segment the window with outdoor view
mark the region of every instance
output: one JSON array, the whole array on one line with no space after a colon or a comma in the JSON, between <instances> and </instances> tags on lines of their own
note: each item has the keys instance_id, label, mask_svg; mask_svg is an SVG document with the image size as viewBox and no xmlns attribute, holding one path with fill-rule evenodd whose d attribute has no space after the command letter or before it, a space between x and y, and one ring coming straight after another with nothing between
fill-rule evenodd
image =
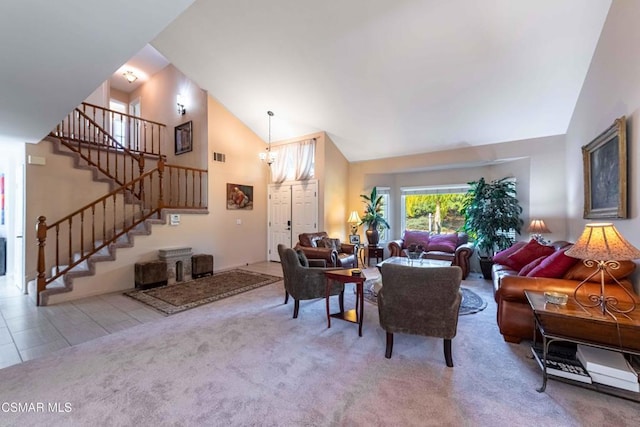
<instances>
[{"instance_id":1,"label":"window with outdoor view","mask_svg":"<svg viewBox=\"0 0 640 427\"><path fill-rule=\"evenodd\" d=\"M402 228L412 230L423 230L438 234L453 233L461 230L464 225L465 217L460 213L469 185L460 185L438 186L402 189Z\"/></svg>"}]
</instances>

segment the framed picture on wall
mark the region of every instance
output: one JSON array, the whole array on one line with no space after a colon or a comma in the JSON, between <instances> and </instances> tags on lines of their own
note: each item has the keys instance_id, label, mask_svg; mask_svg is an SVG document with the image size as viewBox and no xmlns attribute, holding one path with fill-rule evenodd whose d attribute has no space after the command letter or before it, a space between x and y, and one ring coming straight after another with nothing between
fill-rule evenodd
<instances>
[{"instance_id":1,"label":"framed picture on wall","mask_svg":"<svg viewBox=\"0 0 640 427\"><path fill-rule=\"evenodd\" d=\"M193 147L192 142L192 121L190 121L175 127L175 154L177 155L192 151Z\"/></svg>"},{"instance_id":2,"label":"framed picture on wall","mask_svg":"<svg viewBox=\"0 0 640 427\"><path fill-rule=\"evenodd\" d=\"M582 147L584 171L584 218L627 218L627 153L626 130L626 120L624 116L615 120L611 126L588 144Z\"/></svg>"},{"instance_id":3,"label":"framed picture on wall","mask_svg":"<svg viewBox=\"0 0 640 427\"><path fill-rule=\"evenodd\" d=\"M237 184L227 183L227 209L232 210L253 210L253 186Z\"/></svg>"}]
</instances>

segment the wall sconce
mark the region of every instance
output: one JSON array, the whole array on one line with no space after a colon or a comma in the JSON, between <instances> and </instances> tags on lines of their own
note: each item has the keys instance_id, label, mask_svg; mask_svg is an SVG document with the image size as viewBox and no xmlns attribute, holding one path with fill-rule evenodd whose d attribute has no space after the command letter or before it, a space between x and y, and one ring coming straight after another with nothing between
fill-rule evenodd
<instances>
[{"instance_id":1,"label":"wall sconce","mask_svg":"<svg viewBox=\"0 0 640 427\"><path fill-rule=\"evenodd\" d=\"M184 100L181 94L178 94L177 97L177 111L179 115L183 115L186 113L186 109L184 104Z\"/></svg>"},{"instance_id":2,"label":"wall sconce","mask_svg":"<svg viewBox=\"0 0 640 427\"><path fill-rule=\"evenodd\" d=\"M259 153L260 160L266 162L269 167L273 164L276 158L276 153L271 152L271 117L275 114L271 111L267 111L269 123L268 138L268 146L266 152Z\"/></svg>"},{"instance_id":3,"label":"wall sconce","mask_svg":"<svg viewBox=\"0 0 640 427\"><path fill-rule=\"evenodd\" d=\"M126 80L130 83L136 82L135 81L139 78L131 71L129 70L125 72L124 71L123 75Z\"/></svg>"}]
</instances>

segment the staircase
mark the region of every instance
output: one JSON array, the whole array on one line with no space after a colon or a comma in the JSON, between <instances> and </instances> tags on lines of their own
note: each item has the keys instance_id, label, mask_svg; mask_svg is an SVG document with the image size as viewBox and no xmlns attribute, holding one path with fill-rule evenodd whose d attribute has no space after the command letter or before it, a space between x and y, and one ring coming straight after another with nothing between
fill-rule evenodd
<instances>
[{"instance_id":1,"label":"staircase","mask_svg":"<svg viewBox=\"0 0 640 427\"><path fill-rule=\"evenodd\" d=\"M149 235L153 223L164 223L163 209L179 209L183 212L201 212L206 210L207 170L166 164L165 157L161 154L164 125L89 104L83 104L66 117L47 138L54 144L54 153L73 157L75 168L91 169L94 180L108 183L112 191L56 221L47 223L47 218L39 216L37 226L38 255L36 280L28 285L38 305L47 305L50 295L73 291L73 278L95 275L95 263L115 260L117 248L132 247L135 235Z\"/></svg>"}]
</instances>

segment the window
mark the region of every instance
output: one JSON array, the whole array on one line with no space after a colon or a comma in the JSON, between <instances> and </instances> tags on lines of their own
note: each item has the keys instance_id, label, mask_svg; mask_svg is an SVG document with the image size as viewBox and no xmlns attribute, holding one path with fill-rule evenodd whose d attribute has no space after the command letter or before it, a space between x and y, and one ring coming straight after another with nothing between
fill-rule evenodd
<instances>
[{"instance_id":1,"label":"window","mask_svg":"<svg viewBox=\"0 0 640 427\"><path fill-rule=\"evenodd\" d=\"M111 115L111 134L116 141L123 145L126 145L126 126L127 128L126 116L121 115L126 114L127 110L127 105L117 100L111 99L109 104L109 109L118 112ZM116 114L121 112L122 114Z\"/></svg>"},{"instance_id":2,"label":"window","mask_svg":"<svg viewBox=\"0 0 640 427\"><path fill-rule=\"evenodd\" d=\"M460 212L469 187L466 183L458 185L434 186L405 188L401 189L402 201L402 229L423 230L438 234L451 233L456 232L464 226L464 217Z\"/></svg>"}]
</instances>

